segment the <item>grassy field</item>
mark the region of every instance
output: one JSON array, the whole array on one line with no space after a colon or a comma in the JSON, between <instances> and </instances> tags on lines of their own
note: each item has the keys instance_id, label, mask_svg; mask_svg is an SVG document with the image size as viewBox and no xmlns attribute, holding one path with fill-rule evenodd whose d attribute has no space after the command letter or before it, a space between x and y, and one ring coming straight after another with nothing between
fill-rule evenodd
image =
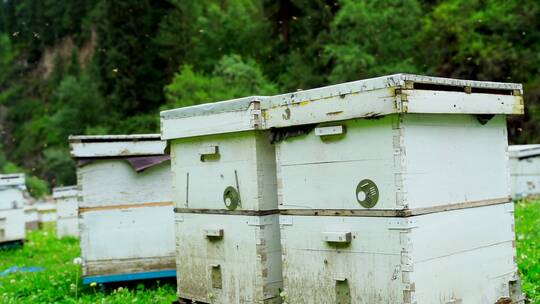
<instances>
[{"instance_id":1,"label":"grassy field","mask_svg":"<svg viewBox=\"0 0 540 304\"><path fill-rule=\"evenodd\" d=\"M80 266L73 263L74 259L80 255L78 240L71 238L57 240L52 230L30 232L27 241L22 249L13 249L0 251L0 273L13 266L33 266L46 268L39 272L19 272L0 277L0 303L4 304L19 303L91 303L114 304L137 303L172 303L175 299L175 286L165 284L154 288L145 288L142 284L131 288L118 288L104 294L99 287L83 286L80 281Z\"/></svg>"},{"instance_id":2,"label":"grassy field","mask_svg":"<svg viewBox=\"0 0 540 304\"><path fill-rule=\"evenodd\" d=\"M517 204L515 209L516 223L517 255L521 278L524 290L531 301L531 303L540 304L540 201L524 201Z\"/></svg>"},{"instance_id":3,"label":"grassy field","mask_svg":"<svg viewBox=\"0 0 540 304\"><path fill-rule=\"evenodd\" d=\"M169 284L150 288L140 285L130 288L118 288L108 292L102 292L99 287L83 286L80 281L80 268L72 262L79 254L78 240L71 238L57 240L52 230L30 232L24 248L0 251L0 273L13 266L32 266L46 268L39 272L17 272L0 277L0 303L6 304L17 303L101 303L105 304L144 303L170 303L175 300L175 287ZM524 290L533 303L540 304L540 200L531 202L521 202L516 205L516 231L518 255L518 261Z\"/></svg>"}]
</instances>

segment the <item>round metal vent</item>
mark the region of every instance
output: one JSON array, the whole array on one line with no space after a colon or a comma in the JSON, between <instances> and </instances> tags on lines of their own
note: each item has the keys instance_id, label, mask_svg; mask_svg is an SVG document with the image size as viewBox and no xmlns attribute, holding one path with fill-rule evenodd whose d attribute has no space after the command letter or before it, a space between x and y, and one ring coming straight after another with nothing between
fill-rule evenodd
<instances>
[{"instance_id":1,"label":"round metal vent","mask_svg":"<svg viewBox=\"0 0 540 304\"><path fill-rule=\"evenodd\" d=\"M240 202L240 197L238 192L234 187L230 186L225 189L223 196L224 203L227 209L231 210L235 210L238 206Z\"/></svg>"},{"instance_id":2,"label":"round metal vent","mask_svg":"<svg viewBox=\"0 0 540 304\"><path fill-rule=\"evenodd\" d=\"M358 202L362 206L366 208L370 208L374 207L377 203L379 198L379 191L376 185L373 181L368 179L364 179L357 184L356 191L356 198Z\"/></svg>"}]
</instances>

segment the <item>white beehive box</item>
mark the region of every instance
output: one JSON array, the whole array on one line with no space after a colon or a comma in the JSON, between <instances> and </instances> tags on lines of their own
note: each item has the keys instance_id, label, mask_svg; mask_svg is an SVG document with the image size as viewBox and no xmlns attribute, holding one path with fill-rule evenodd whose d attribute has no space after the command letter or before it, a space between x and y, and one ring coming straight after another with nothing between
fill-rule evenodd
<instances>
[{"instance_id":1,"label":"white beehive box","mask_svg":"<svg viewBox=\"0 0 540 304\"><path fill-rule=\"evenodd\" d=\"M178 250L177 254L178 280L178 292L180 297L194 301L206 303L279 303L278 290L282 287L281 254L278 214L263 216L210 214L184 213L178 213L176 217Z\"/></svg>"},{"instance_id":2,"label":"white beehive box","mask_svg":"<svg viewBox=\"0 0 540 304\"><path fill-rule=\"evenodd\" d=\"M66 187L57 187L53 189L53 197L56 203L57 209L57 214L56 229L57 237L61 238L66 236L79 237L78 218L78 190L77 186L68 186Z\"/></svg>"},{"instance_id":3,"label":"white beehive box","mask_svg":"<svg viewBox=\"0 0 540 304\"><path fill-rule=\"evenodd\" d=\"M513 222L513 203L464 209L404 218L334 216L280 216L281 228L285 290L288 303L436 303L447 304L461 303L492 304L501 298L510 297L513 289L518 290L517 266L514 261L515 257Z\"/></svg>"},{"instance_id":4,"label":"white beehive box","mask_svg":"<svg viewBox=\"0 0 540 304\"><path fill-rule=\"evenodd\" d=\"M36 206L38 214L39 226L42 228L53 228L56 226L57 216L57 208L55 202L46 200L38 202Z\"/></svg>"},{"instance_id":5,"label":"white beehive box","mask_svg":"<svg viewBox=\"0 0 540 304\"><path fill-rule=\"evenodd\" d=\"M274 303L279 301L279 290L282 286L276 188L275 155L273 147L269 141L267 132L257 130L260 126L260 104L264 97L249 97L233 100L161 112L162 138L169 140L172 162L174 199L176 204L178 290L180 299L210 303Z\"/></svg>"},{"instance_id":6,"label":"white beehive box","mask_svg":"<svg viewBox=\"0 0 540 304\"><path fill-rule=\"evenodd\" d=\"M510 160L509 162L511 178L511 191L513 199L520 199L530 197L538 197L540 194L540 145L534 144L536 145L519 145L509 146L509 154Z\"/></svg>"},{"instance_id":7,"label":"white beehive box","mask_svg":"<svg viewBox=\"0 0 540 304\"><path fill-rule=\"evenodd\" d=\"M175 249L173 205L171 195L171 179L169 158L165 153L165 142L160 140L159 135L147 134L142 135L74 136L70 137L71 154L78 162L77 174L80 200L78 212L83 264L83 282L87 284L93 282L102 283L133 280L175 277Z\"/></svg>"},{"instance_id":8,"label":"white beehive box","mask_svg":"<svg viewBox=\"0 0 540 304\"><path fill-rule=\"evenodd\" d=\"M36 205L27 203L24 207L24 211L26 230L35 230L39 229L39 217Z\"/></svg>"},{"instance_id":9,"label":"white beehive box","mask_svg":"<svg viewBox=\"0 0 540 304\"><path fill-rule=\"evenodd\" d=\"M262 106L265 128L272 128L276 144L279 203L282 231L284 289L290 303L326 303L336 301L340 303L493 303L507 296L520 297L509 290L519 286L514 258L512 216L503 211L509 199L509 183L506 123L505 114L521 114L523 110L522 87L517 84L469 81L399 74L277 96L267 99L268 107ZM414 223L398 231L388 226L389 221ZM434 273L442 273L444 268L444 276L434 279Z\"/></svg>"},{"instance_id":10,"label":"white beehive box","mask_svg":"<svg viewBox=\"0 0 540 304\"><path fill-rule=\"evenodd\" d=\"M304 134L281 141L276 145L281 209L331 209L366 210L355 193L362 180L371 180L378 188L378 200L371 210L400 210L425 211L458 208L463 204L486 205L508 201L507 142L505 114L518 114L523 112L522 85L448 79L399 74L276 96L269 99L270 107L264 114L266 128L283 128L305 130Z\"/></svg>"},{"instance_id":11,"label":"white beehive box","mask_svg":"<svg viewBox=\"0 0 540 304\"><path fill-rule=\"evenodd\" d=\"M0 174L0 243L22 242L25 238L25 223L24 206L25 202L24 191L26 191L24 174Z\"/></svg>"}]
</instances>

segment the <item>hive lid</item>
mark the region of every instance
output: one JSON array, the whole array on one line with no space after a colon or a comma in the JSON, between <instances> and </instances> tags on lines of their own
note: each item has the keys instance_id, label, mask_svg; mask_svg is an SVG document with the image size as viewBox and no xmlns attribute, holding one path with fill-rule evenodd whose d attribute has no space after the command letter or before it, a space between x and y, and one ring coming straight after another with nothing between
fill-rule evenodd
<instances>
[{"instance_id":1,"label":"hive lid","mask_svg":"<svg viewBox=\"0 0 540 304\"><path fill-rule=\"evenodd\" d=\"M0 190L1 188L12 187L18 187L22 189L22 190L26 189L25 184L25 175L21 173L19 174L0 174Z\"/></svg>"},{"instance_id":2,"label":"hive lid","mask_svg":"<svg viewBox=\"0 0 540 304\"><path fill-rule=\"evenodd\" d=\"M136 134L134 135L102 135L80 136L69 136L71 155L76 158L124 157L131 156L154 155L164 155L167 142L160 140L160 134Z\"/></svg>"},{"instance_id":3,"label":"hive lid","mask_svg":"<svg viewBox=\"0 0 540 304\"><path fill-rule=\"evenodd\" d=\"M57 199L58 198L62 198L73 197L78 195L78 187L76 186L66 186L64 187L57 187L53 188L53 198Z\"/></svg>"},{"instance_id":4,"label":"hive lid","mask_svg":"<svg viewBox=\"0 0 540 304\"><path fill-rule=\"evenodd\" d=\"M233 132L251 130L260 128L261 117L260 116L260 103L267 97L263 96L251 96L247 97L187 107L164 111L160 112L161 120L161 138L166 140L171 139Z\"/></svg>"},{"instance_id":5,"label":"hive lid","mask_svg":"<svg viewBox=\"0 0 540 304\"><path fill-rule=\"evenodd\" d=\"M366 117L372 117L396 113L457 114L523 114L522 84L464 80L408 74L397 74L385 76L274 96L266 100L263 106L264 126L267 128L316 123Z\"/></svg>"},{"instance_id":6,"label":"hive lid","mask_svg":"<svg viewBox=\"0 0 540 304\"><path fill-rule=\"evenodd\" d=\"M368 117L373 117L397 113L454 114L522 114L524 110L522 84L454 79L408 74L390 75L268 97L255 96L161 112L161 137L166 140L170 139L260 129L267 129Z\"/></svg>"},{"instance_id":7,"label":"hive lid","mask_svg":"<svg viewBox=\"0 0 540 304\"><path fill-rule=\"evenodd\" d=\"M512 145L508 147L509 154L510 158L514 158L521 159L538 156L540 155L540 144L530 144L526 145Z\"/></svg>"}]
</instances>

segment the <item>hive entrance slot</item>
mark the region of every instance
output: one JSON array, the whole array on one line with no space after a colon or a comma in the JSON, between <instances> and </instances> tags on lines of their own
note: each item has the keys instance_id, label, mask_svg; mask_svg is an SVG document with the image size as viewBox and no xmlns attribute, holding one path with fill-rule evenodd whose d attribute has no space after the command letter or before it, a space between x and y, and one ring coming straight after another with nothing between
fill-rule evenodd
<instances>
[{"instance_id":1,"label":"hive entrance slot","mask_svg":"<svg viewBox=\"0 0 540 304\"><path fill-rule=\"evenodd\" d=\"M490 94L503 95L515 95L513 90L509 89L487 88L483 88L464 86L457 86L437 84L425 83L413 83L412 88L416 90L420 90L443 91L455 92L476 93Z\"/></svg>"},{"instance_id":2,"label":"hive entrance slot","mask_svg":"<svg viewBox=\"0 0 540 304\"><path fill-rule=\"evenodd\" d=\"M351 300L350 289L347 279L339 279L337 280L336 281L335 289L336 297L336 304L351 304Z\"/></svg>"},{"instance_id":3,"label":"hive entrance slot","mask_svg":"<svg viewBox=\"0 0 540 304\"><path fill-rule=\"evenodd\" d=\"M221 266L217 264L213 264L215 265L211 265L211 278L212 288L221 289L222 287L222 279Z\"/></svg>"}]
</instances>

